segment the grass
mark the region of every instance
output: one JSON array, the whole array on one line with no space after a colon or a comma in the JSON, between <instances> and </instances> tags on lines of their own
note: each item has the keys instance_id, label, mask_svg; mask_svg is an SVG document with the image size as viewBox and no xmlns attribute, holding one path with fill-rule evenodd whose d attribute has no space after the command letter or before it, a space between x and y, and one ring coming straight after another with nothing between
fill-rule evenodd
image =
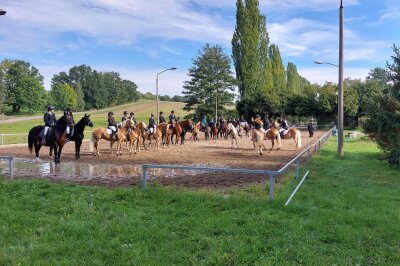
<instances>
[{"instance_id":1,"label":"grass","mask_svg":"<svg viewBox=\"0 0 400 266\"><path fill-rule=\"evenodd\" d=\"M73 184L55 183L43 180L35 181L22 180L11 182L3 178L0 183L0 265L28 264L41 265L120 264L147 265L269 265L273 264L284 265L302 264L311 265L398 265L400 261L400 224L399 171L388 167L387 163L379 160L381 153L372 142L360 140L345 140L345 156L341 159L336 157L336 140L332 138L305 168L311 171L309 176L288 207L282 206L296 185L294 178L287 179L272 203L268 201L266 185L252 186L243 190L234 189L216 192L206 191L191 191L153 186L146 191L136 188L122 188L112 189L96 187L85 187Z\"/></svg>"},{"instance_id":2,"label":"grass","mask_svg":"<svg viewBox=\"0 0 400 266\"><path fill-rule=\"evenodd\" d=\"M143 121L147 124L151 113L156 114L156 103L153 101L146 101L142 100L137 102L100 110L90 111L85 113L91 114L91 118L94 124L94 127L107 127L107 115L109 111L114 111L116 121L119 122L125 110L129 113L133 111L138 122ZM25 121L0 123L0 134L27 134L32 127L44 124L42 117ZM176 115L182 118L189 113L183 110L184 103L176 102L168 102L160 101L160 110L164 111L164 114L167 120L171 110L174 110ZM3 144L27 143L27 135L18 135L16 136L3 136ZM85 112L74 114L75 122L80 120ZM62 113L56 111L56 118L62 117ZM86 138L90 138L89 134L86 134ZM90 132L90 127L86 129Z\"/></svg>"}]
</instances>

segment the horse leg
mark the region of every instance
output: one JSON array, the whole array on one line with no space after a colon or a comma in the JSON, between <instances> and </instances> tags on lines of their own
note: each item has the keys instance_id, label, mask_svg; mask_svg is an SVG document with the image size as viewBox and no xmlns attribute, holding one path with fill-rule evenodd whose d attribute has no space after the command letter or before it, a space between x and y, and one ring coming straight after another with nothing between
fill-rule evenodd
<instances>
[{"instance_id":1,"label":"horse leg","mask_svg":"<svg viewBox=\"0 0 400 266\"><path fill-rule=\"evenodd\" d=\"M78 146L79 144L77 139L75 142L75 157L77 161L79 159Z\"/></svg>"},{"instance_id":2,"label":"horse leg","mask_svg":"<svg viewBox=\"0 0 400 266\"><path fill-rule=\"evenodd\" d=\"M271 141L272 145L270 150L271 152L274 146L274 138L271 138Z\"/></svg>"},{"instance_id":3,"label":"horse leg","mask_svg":"<svg viewBox=\"0 0 400 266\"><path fill-rule=\"evenodd\" d=\"M55 143L52 147L54 150L54 162L57 164L58 163L57 158L57 146Z\"/></svg>"},{"instance_id":4,"label":"horse leg","mask_svg":"<svg viewBox=\"0 0 400 266\"><path fill-rule=\"evenodd\" d=\"M39 152L42 145L40 144L36 145L35 143L35 153L37 163L39 160Z\"/></svg>"},{"instance_id":5,"label":"horse leg","mask_svg":"<svg viewBox=\"0 0 400 266\"><path fill-rule=\"evenodd\" d=\"M55 163L60 163L61 161L61 153L63 148L63 144L59 146L57 156L57 162Z\"/></svg>"}]
</instances>

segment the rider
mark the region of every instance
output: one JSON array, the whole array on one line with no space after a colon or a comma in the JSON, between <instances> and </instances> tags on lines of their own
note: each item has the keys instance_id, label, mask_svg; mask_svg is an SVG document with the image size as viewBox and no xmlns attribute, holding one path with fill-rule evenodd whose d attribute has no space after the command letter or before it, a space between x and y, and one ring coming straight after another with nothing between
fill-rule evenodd
<instances>
[{"instance_id":1,"label":"rider","mask_svg":"<svg viewBox=\"0 0 400 266\"><path fill-rule=\"evenodd\" d=\"M175 127L176 120L177 120L173 110L172 110L169 116L169 125L170 123L172 127Z\"/></svg>"},{"instance_id":2,"label":"rider","mask_svg":"<svg viewBox=\"0 0 400 266\"><path fill-rule=\"evenodd\" d=\"M265 114L264 119L264 130L268 130L270 126L270 122L268 114Z\"/></svg>"},{"instance_id":3,"label":"rider","mask_svg":"<svg viewBox=\"0 0 400 266\"><path fill-rule=\"evenodd\" d=\"M204 130L207 124L207 117L208 116L204 115L202 121L202 127Z\"/></svg>"},{"instance_id":4,"label":"rider","mask_svg":"<svg viewBox=\"0 0 400 266\"><path fill-rule=\"evenodd\" d=\"M111 138L113 140L117 139L116 138L116 134L118 131L118 127L113 116L115 114L112 111L108 113L108 128L112 131Z\"/></svg>"},{"instance_id":5,"label":"rider","mask_svg":"<svg viewBox=\"0 0 400 266\"><path fill-rule=\"evenodd\" d=\"M42 140L41 142L43 146L46 142L45 140L49 127L55 126L57 122L57 120L54 113L54 107L51 105L49 105L47 111L48 109L48 112L44 114L44 119L45 125L44 132L42 136Z\"/></svg>"},{"instance_id":6,"label":"rider","mask_svg":"<svg viewBox=\"0 0 400 266\"><path fill-rule=\"evenodd\" d=\"M162 111L160 111L159 114L159 123L166 123L164 115Z\"/></svg>"},{"instance_id":7,"label":"rider","mask_svg":"<svg viewBox=\"0 0 400 266\"><path fill-rule=\"evenodd\" d=\"M255 118L254 120L253 118L253 124L256 130L257 129L262 129L263 125L263 123L261 119L261 117L258 113Z\"/></svg>"},{"instance_id":8,"label":"rider","mask_svg":"<svg viewBox=\"0 0 400 266\"><path fill-rule=\"evenodd\" d=\"M123 117L121 119L122 122L128 119L129 119L128 114L128 112L126 111L123 112Z\"/></svg>"},{"instance_id":9,"label":"rider","mask_svg":"<svg viewBox=\"0 0 400 266\"><path fill-rule=\"evenodd\" d=\"M136 127L136 122L137 124L134 112L130 112L129 120L130 118L133 122Z\"/></svg>"},{"instance_id":10,"label":"rider","mask_svg":"<svg viewBox=\"0 0 400 266\"><path fill-rule=\"evenodd\" d=\"M148 126L150 134L151 135L155 133L156 121L155 123L154 115L155 114L151 113L151 117L149 119L149 126Z\"/></svg>"},{"instance_id":11,"label":"rider","mask_svg":"<svg viewBox=\"0 0 400 266\"><path fill-rule=\"evenodd\" d=\"M288 129L288 124L286 115L285 117L284 115L281 119L280 123L280 127L281 127L279 130L280 133L282 138L283 138L284 132L284 131Z\"/></svg>"},{"instance_id":12,"label":"rider","mask_svg":"<svg viewBox=\"0 0 400 266\"><path fill-rule=\"evenodd\" d=\"M70 128L70 127L68 124L66 130L67 135L66 142L70 141L71 138L74 134L74 127ZM71 121L73 125L75 125L74 118L73 119L72 109L69 107L67 107L64 112L64 116L69 115L71 117Z\"/></svg>"}]
</instances>

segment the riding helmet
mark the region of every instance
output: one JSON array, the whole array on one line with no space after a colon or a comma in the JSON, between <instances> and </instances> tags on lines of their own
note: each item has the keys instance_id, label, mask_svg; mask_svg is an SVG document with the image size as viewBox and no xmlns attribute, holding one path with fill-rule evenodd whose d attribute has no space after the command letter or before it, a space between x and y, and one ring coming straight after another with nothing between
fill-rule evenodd
<instances>
[{"instance_id":1,"label":"riding helmet","mask_svg":"<svg viewBox=\"0 0 400 266\"><path fill-rule=\"evenodd\" d=\"M134 114L134 112L130 112L130 116L133 116Z\"/></svg>"},{"instance_id":2,"label":"riding helmet","mask_svg":"<svg viewBox=\"0 0 400 266\"><path fill-rule=\"evenodd\" d=\"M115 114L113 113L112 111L108 113L108 116L113 115Z\"/></svg>"},{"instance_id":3,"label":"riding helmet","mask_svg":"<svg viewBox=\"0 0 400 266\"><path fill-rule=\"evenodd\" d=\"M174 113L173 109L171 112L172 113Z\"/></svg>"},{"instance_id":4,"label":"riding helmet","mask_svg":"<svg viewBox=\"0 0 400 266\"><path fill-rule=\"evenodd\" d=\"M159 113L160 115L163 114L163 111L160 111Z\"/></svg>"},{"instance_id":5,"label":"riding helmet","mask_svg":"<svg viewBox=\"0 0 400 266\"><path fill-rule=\"evenodd\" d=\"M50 105L48 107L48 111L53 110L54 110L54 106Z\"/></svg>"},{"instance_id":6,"label":"riding helmet","mask_svg":"<svg viewBox=\"0 0 400 266\"><path fill-rule=\"evenodd\" d=\"M126 115L129 113L126 111L124 111L123 114Z\"/></svg>"},{"instance_id":7,"label":"riding helmet","mask_svg":"<svg viewBox=\"0 0 400 266\"><path fill-rule=\"evenodd\" d=\"M72 113L72 111L70 107L67 107L65 111L70 114Z\"/></svg>"},{"instance_id":8,"label":"riding helmet","mask_svg":"<svg viewBox=\"0 0 400 266\"><path fill-rule=\"evenodd\" d=\"M151 117L155 116L153 115L155 114L151 113Z\"/></svg>"}]
</instances>

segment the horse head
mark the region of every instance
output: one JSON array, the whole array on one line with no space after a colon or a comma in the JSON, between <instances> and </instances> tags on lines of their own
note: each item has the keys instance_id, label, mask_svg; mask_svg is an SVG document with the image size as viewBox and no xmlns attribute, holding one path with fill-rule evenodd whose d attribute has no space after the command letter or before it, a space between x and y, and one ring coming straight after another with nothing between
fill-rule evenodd
<instances>
[{"instance_id":1,"label":"horse head","mask_svg":"<svg viewBox=\"0 0 400 266\"><path fill-rule=\"evenodd\" d=\"M88 126L93 127L93 123L90 118L90 115L85 114L83 118L83 121L86 126Z\"/></svg>"}]
</instances>

